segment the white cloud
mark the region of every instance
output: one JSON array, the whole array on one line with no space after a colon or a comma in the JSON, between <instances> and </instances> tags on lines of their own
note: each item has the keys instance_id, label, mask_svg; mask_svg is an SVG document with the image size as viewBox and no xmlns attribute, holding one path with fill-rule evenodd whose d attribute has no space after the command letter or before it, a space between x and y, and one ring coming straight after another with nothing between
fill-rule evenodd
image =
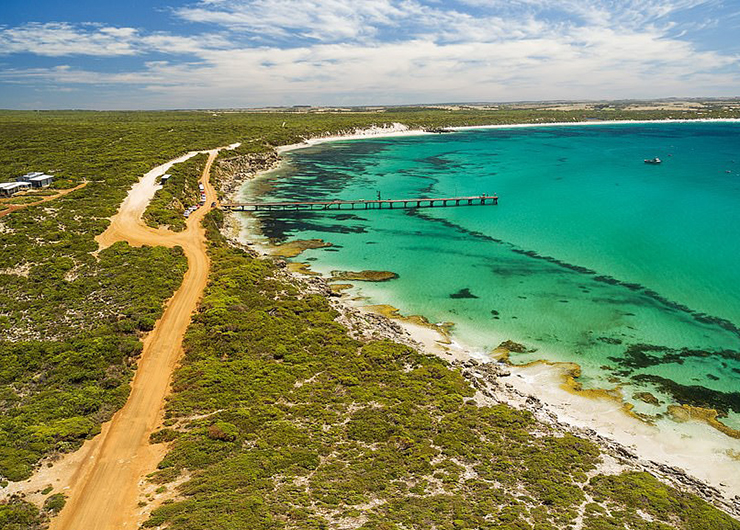
<instances>
[{"instance_id":1,"label":"white cloud","mask_svg":"<svg viewBox=\"0 0 740 530\"><path fill-rule=\"evenodd\" d=\"M462 4L501 13L511 16L519 12L560 14L573 17L581 24L604 26L608 25L633 28L657 22L673 15L699 7L721 4L716 0L545 0L458 0Z\"/></svg>"},{"instance_id":2,"label":"white cloud","mask_svg":"<svg viewBox=\"0 0 740 530\"><path fill-rule=\"evenodd\" d=\"M135 45L137 31L132 28L92 27L80 27L65 23L31 23L13 28L0 28L0 54L25 53L54 57L68 55L113 56L133 55L137 53Z\"/></svg>"},{"instance_id":3,"label":"white cloud","mask_svg":"<svg viewBox=\"0 0 740 530\"><path fill-rule=\"evenodd\" d=\"M176 10L176 15L189 22L213 24L262 42L306 41L317 42L365 42L395 40L411 40L421 37L445 40L484 40L530 33L534 20L507 20L495 14L475 16L460 10L445 8L440 5L429 5L417 0L225 0L216 2L208 1Z\"/></svg>"},{"instance_id":4,"label":"white cloud","mask_svg":"<svg viewBox=\"0 0 740 530\"><path fill-rule=\"evenodd\" d=\"M219 34L191 36L182 36L163 33L147 33L130 27L114 27L91 24L74 25L67 23L31 23L12 28L0 28L0 55L8 55L18 53L29 53L46 57L86 56L109 57L139 55L151 52L174 54L193 54L206 49L231 46L229 41Z\"/></svg>"},{"instance_id":5,"label":"white cloud","mask_svg":"<svg viewBox=\"0 0 740 530\"><path fill-rule=\"evenodd\" d=\"M322 41L326 40L355 39L374 34L379 26L393 25L419 8L415 2L398 2L391 0L367 0L359 2L352 2L348 0L232 0L215 2L202 2L196 7L181 8L175 12L183 19L193 22L220 24L233 30L246 31L272 37L293 35Z\"/></svg>"},{"instance_id":6,"label":"white cloud","mask_svg":"<svg viewBox=\"0 0 740 530\"><path fill-rule=\"evenodd\" d=\"M413 0L208 0L176 12L184 21L216 24L216 31L195 36L145 32L138 29L87 25L49 24L0 29L0 53L28 52L49 56L91 55L95 56L142 55L141 67L111 75L72 65L47 68L0 70L0 82L42 85L103 87L128 99L111 101L108 106L170 107L250 106L303 103L330 104L353 104L540 99L586 99L671 96L732 95L740 84L739 58L719 51L700 51L692 42L680 38L672 15L712 3L695 0L655 0L614 2L610 0L459 0L455 9L431 1ZM150 52L169 55L168 61L151 61Z\"/></svg>"},{"instance_id":7,"label":"white cloud","mask_svg":"<svg viewBox=\"0 0 740 530\"><path fill-rule=\"evenodd\" d=\"M639 96L700 95L738 85L738 76L711 73L716 69L732 64L733 60L713 53L697 53L684 43L655 39L649 34L620 34L616 32L580 32L575 36L481 43L460 43L440 44L426 39L372 46L333 44L321 44L297 48L244 48L201 52L199 61L185 63L151 62L139 71L112 75L68 68L5 71L0 74L0 80L19 82L44 81L60 84L124 85L142 87L151 106L240 106L301 103L336 104L398 103L477 100L618 98Z\"/></svg>"}]
</instances>

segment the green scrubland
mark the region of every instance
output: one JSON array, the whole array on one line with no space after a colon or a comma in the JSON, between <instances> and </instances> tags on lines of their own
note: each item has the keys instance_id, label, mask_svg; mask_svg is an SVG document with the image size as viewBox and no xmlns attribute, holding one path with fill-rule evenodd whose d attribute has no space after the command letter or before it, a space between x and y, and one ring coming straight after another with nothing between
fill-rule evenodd
<instances>
[{"instance_id":1,"label":"green scrubland","mask_svg":"<svg viewBox=\"0 0 740 530\"><path fill-rule=\"evenodd\" d=\"M154 479L166 483L186 469L193 477L182 487L182 498L157 510L148 524L168 523L172 528L327 528L345 520L367 528L565 528L580 511L591 528L662 528L671 521L677 528L701 528L699 519L713 522L705 528L738 528L737 523L693 497L677 493L648 476L591 477L599 452L590 442L548 431L525 413L502 406L481 408L470 402L471 388L442 362L388 342L361 344L349 338L323 297L303 295L275 275L275 266L228 246L218 235L219 213L208 218L214 273L201 309L188 333L186 362L178 372L168 412L169 430L158 433L157 440L172 440L172 449ZM418 127L626 118L643 119L667 117L664 112L502 110L498 111L455 111L406 108L362 113L119 112L0 112L0 182L32 170L53 173L57 189L88 181L87 187L50 202L15 212L0 219L0 483L27 479L42 459L77 449L125 402L144 333L151 330L165 303L180 283L187 265L180 249L134 248L120 242L98 253L95 236L102 233L132 184L151 168L190 151L243 142L229 157L268 152L276 145L294 143L308 136L396 122ZM183 181L155 198L146 220L176 228L200 162L195 159L173 170ZM0 528L37 528L64 502L53 494L40 509L16 497L0 504ZM728 111L718 108L701 117L730 117ZM211 414L200 420L190 419L196 414Z\"/></svg>"},{"instance_id":2,"label":"green scrubland","mask_svg":"<svg viewBox=\"0 0 740 530\"><path fill-rule=\"evenodd\" d=\"M187 208L200 202L199 180L205 167L208 158L208 154L199 154L184 162L176 165L168 172L171 176L167 182L156 193L143 215L145 222L151 227L168 226L171 230L179 232L186 228L184 213Z\"/></svg>"}]
</instances>

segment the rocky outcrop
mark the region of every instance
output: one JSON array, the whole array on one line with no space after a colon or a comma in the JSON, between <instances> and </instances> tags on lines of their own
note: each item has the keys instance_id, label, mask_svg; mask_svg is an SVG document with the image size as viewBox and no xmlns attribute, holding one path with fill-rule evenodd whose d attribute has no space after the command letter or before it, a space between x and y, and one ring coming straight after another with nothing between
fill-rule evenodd
<instances>
[{"instance_id":1,"label":"rocky outcrop","mask_svg":"<svg viewBox=\"0 0 740 530\"><path fill-rule=\"evenodd\" d=\"M253 153L231 156L227 153L224 158L219 157L214 166L213 176L215 177L219 198L231 198L243 183L246 180L253 178L257 173L277 168L280 163L280 156L274 149L261 153Z\"/></svg>"},{"instance_id":2,"label":"rocky outcrop","mask_svg":"<svg viewBox=\"0 0 740 530\"><path fill-rule=\"evenodd\" d=\"M277 257L291 258L300 255L304 250L331 247L332 243L323 241L322 239L311 239L309 240L296 240L273 246L270 250L270 254Z\"/></svg>"},{"instance_id":3,"label":"rocky outcrop","mask_svg":"<svg viewBox=\"0 0 740 530\"><path fill-rule=\"evenodd\" d=\"M389 271L382 271L365 270L361 271L332 271L331 276L333 280L352 281L383 282L398 278L396 273Z\"/></svg>"}]
</instances>

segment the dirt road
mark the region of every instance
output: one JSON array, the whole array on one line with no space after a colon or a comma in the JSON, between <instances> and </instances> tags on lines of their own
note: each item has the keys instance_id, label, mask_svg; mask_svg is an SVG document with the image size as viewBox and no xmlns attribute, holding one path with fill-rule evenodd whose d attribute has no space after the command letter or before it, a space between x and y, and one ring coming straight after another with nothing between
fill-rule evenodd
<instances>
[{"instance_id":1,"label":"dirt road","mask_svg":"<svg viewBox=\"0 0 740 530\"><path fill-rule=\"evenodd\" d=\"M23 204L8 204L8 208L0 211L0 218L1 218L13 212L21 210L29 207L38 205L58 198L80 189L84 188L88 183L85 181L75 187L59 191L57 194L48 196L34 202ZM7 200L2 203L7 205Z\"/></svg>"},{"instance_id":2,"label":"dirt road","mask_svg":"<svg viewBox=\"0 0 740 530\"><path fill-rule=\"evenodd\" d=\"M182 246L188 261L188 268L181 286L171 299L162 317L146 337L128 402L103 428L101 434L81 448L82 458L76 458L80 463L70 477L67 491L69 495L66 506L50 527L56 530L117 530L138 528L137 507L140 480L156 468L163 455L164 447L149 445L148 437L160 423L165 396L168 392L171 375L181 355L183 337L208 279L210 262L207 254L205 233L200 223L217 196L209 181L210 168L219 150L208 151L209 157L201 179L205 187L207 203L188 218L186 230L179 233L147 227L140 218L155 191L154 180L169 168L172 163L156 168L143 177L132 189L107 230L96 239L102 249L122 239L135 246Z\"/></svg>"}]
</instances>

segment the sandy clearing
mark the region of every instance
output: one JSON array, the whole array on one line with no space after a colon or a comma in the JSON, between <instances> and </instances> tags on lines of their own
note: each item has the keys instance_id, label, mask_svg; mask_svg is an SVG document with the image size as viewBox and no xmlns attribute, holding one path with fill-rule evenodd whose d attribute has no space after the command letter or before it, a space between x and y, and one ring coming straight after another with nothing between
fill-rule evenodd
<instances>
[{"instance_id":1,"label":"sandy clearing","mask_svg":"<svg viewBox=\"0 0 740 530\"><path fill-rule=\"evenodd\" d=\"M209 157L201 179L205 186L206 205L195 211L188 220L186 230L180 233L147 227L140 218L156 190L156 177L164 173L174 164L185 160L199 153L191 153L154 169L133 186L107 230L96 239L102 249L122 239L134 246L181 246L188 260L188 268L180 287L170 300L162 317L146 337L128 401L103 427L100 435L89 441L77 452L67 456L54 468L67 475L50 480L53 472L48 472L49 480L44 481L45 470L40 471L41 478L34 477L33 482L54 485L56 490L69 494L65 508L52 522L51 528L61 530L116 530L138 528L142 516L137 507L141 480L156 467L166 451L165 445L150 445L149 436L161 422L165 398L169 390L171 375L182 353L182 339L208 280L210 264L202 221L212 202L218 200L209 180L211 166L220 149L207 151Z\"/></svg>"}]
</instances>

